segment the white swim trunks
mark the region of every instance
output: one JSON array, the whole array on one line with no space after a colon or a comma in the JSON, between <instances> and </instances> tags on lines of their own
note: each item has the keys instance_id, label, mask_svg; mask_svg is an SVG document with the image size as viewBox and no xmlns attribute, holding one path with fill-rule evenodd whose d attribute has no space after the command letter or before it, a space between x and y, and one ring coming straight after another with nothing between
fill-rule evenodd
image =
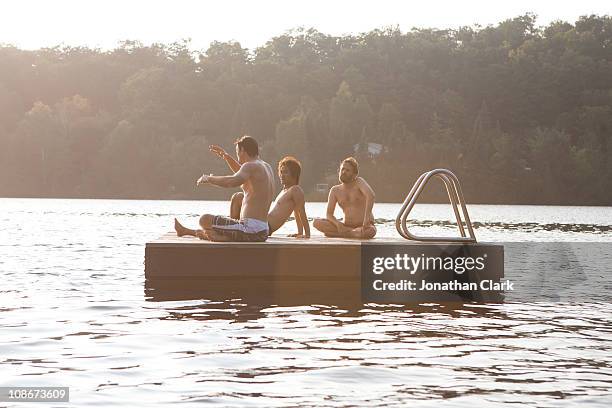
<instances>
[{"instance_id":1,"label":"white swim trunks","mask_svg":"<svg viewBox=\"0 0 612 408\"><path fill-rule=\"evenodd\" d=\"M214 216L212 224L212 229L216 232L228 237L231 241L240 242L262 242L266 240L269 234L269 228L267 222L251 218L247 218L238 220L223 216Z\"/></svg>"}]
</instances>

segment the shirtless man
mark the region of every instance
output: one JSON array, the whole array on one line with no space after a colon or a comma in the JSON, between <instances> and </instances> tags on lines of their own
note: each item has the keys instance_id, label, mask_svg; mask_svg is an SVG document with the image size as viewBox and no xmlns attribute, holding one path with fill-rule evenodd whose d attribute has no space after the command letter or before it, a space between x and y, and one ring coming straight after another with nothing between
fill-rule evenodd
<instances>
[{"instance_id":1,"label":"shirtless man","mask_svg":"<svg viewBox=\"0 0 612 408\"><path fill-rule=\"evenodd\" d=\"M298 230L297 234L290 234L289 237L302 238L310 238L310 228L307 216L305 210L305 201L303 189L299 185L299 179L301 172L301 165L298 160L290 156L286 156L278 163L278 171L283 189L276 198L276 203L268 215L268 222L271 234L282 226L293 212Z\"/></svg>"},{"instance_id":2,"label":"shirtless man","mask_svg":"<svg viewBox=\"0 0 612 408\"><path fill-rule=\"evenodd\" d=\"M267 217L274 193L274 178L273 171L269 164L259 159L259 151L257 142L251 136L244 136L235 142L237 161L232 169L235 173L230 176L223 176L203 175L197 181L197 185L209 184L227 188L242 186L244 193L244 200L239 215L239 220L223 216L207 214L202 215L199 222L202 229L194 230L184 227L175 218L175 229L178 236L190 235L213 241L242 241L261 242L266 240L269 234Z\"/></svg>"},{"instance_id":3,"label":"shirtless man","mask_svg":"<svg viewBox=\"0 0 612 408\"><path fill-rule=\"evenodd\" d=\"M310 238L310 229L307 217L305 211L305 204L304 193L302 189L299 185L299 180L301 172L301 165L299 161L293 157L287 156L280 161L278 165L278 172L283 188L275 200L275 204L268 215L268 223L270 235L284 224L292 213L294 214L298 231L297 234L290 234L289 237L302 238ZM230 217L235 219L239 217L244 197L244 192L238 192L233 195L231 199L230 210ZM233 169L240 165L222 148L216 145L211 145L210 150L221 158L225 160L229 167Z\"/></svg>"},{"instance_id":4,"label":"shirtless man","mask_svg":"<svg viewBox=\"0 0 612 408\"><path fill-rule=\"evenodd\" d=\"M354 158L350 157L342 161L339 171L339 178L341 184L332 187L329 193L326 215L326 219L314 219L313 226L329 237L342 237L347 238L370 239L374 237L376 233L372 211L375 195L372 189L364 179L358 176L358 163ZM334 217L334 211L337 203L344 212L344 223Z\"/></svg>"}]
</instances>

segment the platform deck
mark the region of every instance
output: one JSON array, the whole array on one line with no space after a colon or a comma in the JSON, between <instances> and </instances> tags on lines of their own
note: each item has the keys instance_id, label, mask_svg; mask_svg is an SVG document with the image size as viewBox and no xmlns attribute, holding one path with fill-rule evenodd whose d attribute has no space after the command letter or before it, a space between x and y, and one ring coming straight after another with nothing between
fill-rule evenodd
<instances>
[{"instance_id":1,"label":"platform deck","mask_svg":"<svg viewBox=\"0 0 612 408\"><path fill-rule=\"evenodd\" d=\"M190 237L178 237L172 232L146 244L145 255L145 275L149 295L161 300L168 298L186 298L215 296L220 297L234 296L240 298L251 296L284 301L305 298L311 303L317 299L341 298L359 300L361 292L361 267L363 249L381 245L381 251L399 247L416 254L424 249L442 254L451 252L458 247L499 249L500 245L485 243L470 244L456 243L418 243L399 238L377 238L370 240L356 240L315 236L308 239L274 236L261 243L212 242Z\"/></svg>"},{"instance_id":2,"label":"platform deck","mask_svg":"<svg viewBox=\"0 0 612 408\"><path fill-rule=\"evenodd\" d=\"M199 239L191 236L177 237L175 232L169 232L156 239L147 243L147 247L188 246L196 245L199 246L229 246L233 248L240 247L258 246L283 247L304 246L308 247L317 246L360 246L364 244L392 244L423 245L420 243L406 240L402 238L382 238L378 237L368 240L362 240L339 238L330 238L319 235L314 235L307 239L301 239L284 236L271 236L264 242L213 242ZM455 246L461 244L451 244Z\"/></svg>"}]
</instances>

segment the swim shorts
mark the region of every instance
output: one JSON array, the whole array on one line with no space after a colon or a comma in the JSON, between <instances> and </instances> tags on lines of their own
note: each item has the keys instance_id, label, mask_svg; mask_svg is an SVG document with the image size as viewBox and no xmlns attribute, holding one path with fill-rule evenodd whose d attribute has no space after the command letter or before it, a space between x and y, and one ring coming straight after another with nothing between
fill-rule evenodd
<instances>
[{"instance_id":1,"label":"swim shorts","mask_svg":"<svg viewBox=\"0 0 612 408\"><path fill-rule=\"evenodd\" d=\"M238 220L223 216L214 216L212 224L212 229L216 232L224 236L229 238L230 241L237 242L263 242L267 239L269 230L267 222L251 218L247 218Z\"/></svg>"}]
</instances>

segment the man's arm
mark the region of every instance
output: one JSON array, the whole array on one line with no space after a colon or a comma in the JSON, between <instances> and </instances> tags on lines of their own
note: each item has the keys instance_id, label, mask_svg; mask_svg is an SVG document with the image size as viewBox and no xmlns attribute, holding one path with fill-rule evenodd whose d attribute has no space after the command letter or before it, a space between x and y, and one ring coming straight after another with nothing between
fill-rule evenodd
<instances>
[{"instance_id":1,"label":"man's arm","mask_svg":"<svg viewBox=\"0 0 612 408\"><path fill-rule=\"evenodd\" d=\"M299 186L293 189L292 199L295 205L294 210L294 214L296 218L296 222L298 229L298 236L303 236L310 239L310 228L306 214L305 209L305 200L303 191Z\"/></svg>"},{"instance_id":2,"label":"man's arm","mask_svg":"<svg viewBox=\"0 0 612 408\"><path fill-rule=\"evenodd\" d=\"M298 212L297 208L295 208L293 212L293 214L295 218L297 229L298 230L297 234L290 234L287 236L294 237L298 237L303 236L303 229L299 213Z\"/></svg>"},{"instance_id":3,"label":"man's arm","mask_svg":"<svg viewBox=\"0 0 612 408\"><path fill-rule=\"evenodd\" d=\"M237 187L245 183L251 176L251 168L252 166L247 163L242 165L238 172L233 175L229 176L202 176L202 183L208 183L217 186L226 188L230 188Z\"/></svg>"},{"instance_id":4,"label":"man's arm","mask_svg":"<svg viewBox=\"0 0 612 408\"><path fill-rule=\"evenodd\" d=\"M231 170L235 173L239 171L241 166L238 162L221 147L217 145L210 145L209 150L223 159Z\"/></svg>"},{"instance_id":5,"label":"man's arm","mask_svg":"<svg viewBox=\"0 0 612 408\"><path fill-rule=\"evenodd\" d=\"M326 214L326 219L329 221L340 230L341 226L343 226L340 221L335 218L334 213L337 202L336 192L335 190L335 186L330 189L328 200Z\"/></svg>"},{"instance_id":6,"label":"man's arm","mask_svg":"<svg viewBox=\"0 0 612 408\"><path fill-rule=\"evenodd\" d=\"M357 183L359 189L365 197L365 210L364 217L362 225L364 228L372 223L373 225L372 212L375 199L375 194L373 190L369 185L363 178L359 177L358 180L358 185Z\"/></svg>"},{"instance_id":7,"label":"man's arm","mask_svg":"<svg viewBox=\"0 0 612 408\"><path fill-rule=\"evenodd\" d=\"M229 168L234 172L235 172L239 171L241 166L231 155L227 154L223 156L223 157Z\"/></svg>"}]
</instances>

